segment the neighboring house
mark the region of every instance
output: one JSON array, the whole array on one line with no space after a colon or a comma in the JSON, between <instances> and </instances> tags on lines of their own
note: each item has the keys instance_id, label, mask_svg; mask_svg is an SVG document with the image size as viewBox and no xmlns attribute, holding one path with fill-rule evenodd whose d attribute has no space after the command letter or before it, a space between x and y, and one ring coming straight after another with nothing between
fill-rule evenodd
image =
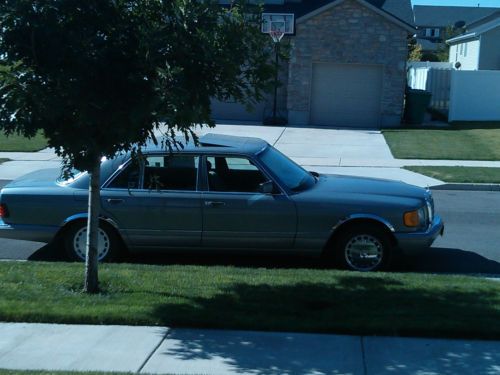
<instances>
[{"instance_id":1,"label":"neighboring house","mask_svg":"<svg viewBox=\"0 0 500 375\"><path fill-rule=\"evenodd\" d=\"M394 126L399 124L402 116L405 85L405 67L408 53L407 38L415 33L410 0L269 0L265 4L265 13L294 15L295 25L294 34L284 36L291 44L290 61L284 67L281 80L282 84L279 94L280 113L287 116L289 124L298 125L376 128L383 126ZM271 100L257 105L254 112L247 112L243 106L235 103L214 102L212 107L214 119L261 121L271 114Z\"/></svg>"},{"instance_id":2,"label":"neighboring house","mask_svg":"<svg viewBox=\"0 0 500 375\"><path fill-rule=\"evenodd\" d=\"M464 25L472 23L484 18L499 10L500 8L472 7L438 6L417 5L413 7L415 19L415 24L417 27L417 44L421 44L423 52L433 52L439 49L446 38L446 28L450 26L454 27L458 25Z\"/></svg>"},{"instance_id":3,"label":"neighboring house","mask_svg":"<svg viewBox=\"0 0 500 375\"><path fill-rule=\"evenodd\" d=\"M447 40L447 42L450 46L450 53L449 62L458 69L463 70L500 70L500 10L493 14L466 26L466 31L462 34L454 38Z\"/></svg>"}]
</instances>

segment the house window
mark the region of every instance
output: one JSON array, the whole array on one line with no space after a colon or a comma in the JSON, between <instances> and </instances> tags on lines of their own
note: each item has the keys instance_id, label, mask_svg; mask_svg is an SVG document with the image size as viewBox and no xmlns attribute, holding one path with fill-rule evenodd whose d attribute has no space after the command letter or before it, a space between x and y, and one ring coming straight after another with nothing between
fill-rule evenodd
<instances>
[{"instance_id":1,"label":"house window","mask_svg":"<svg viewBox=\"0 0 500 375\"><path fill-rule=\"evenodd\" d=\"M440 33L440 29L438 28L429 28L425 29L425 36L428 37L439 37Z\"/></svg>"}]
</instances>

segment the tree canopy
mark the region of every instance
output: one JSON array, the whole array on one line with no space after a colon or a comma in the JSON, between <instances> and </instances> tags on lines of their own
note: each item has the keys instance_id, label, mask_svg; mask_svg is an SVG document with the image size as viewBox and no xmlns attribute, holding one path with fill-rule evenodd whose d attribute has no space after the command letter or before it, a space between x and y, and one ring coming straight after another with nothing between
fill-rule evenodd
<instances>
[{"instance_id":1,"label":"tree canopy","mask_svg":"<svg viewBox=\"0 0 500 375\"><path fill-rule=\"evenodd\" d=\"M210 123L210 98L224 99L230 97L246 103L261 99L265 91L272 85L273 67L269 62L268 38L259 32L260 18L257 8L238 1L229 7L222 7L215 1L183 0L1 0L0 5L0 98L0 126L5 133L15 132L31 136L42 128L50 144L68 165L87 171L97 156L110 156L144 142L162 122L171 130L178 130L188 135L193 124Z\"/></svg>"}]
</instances>

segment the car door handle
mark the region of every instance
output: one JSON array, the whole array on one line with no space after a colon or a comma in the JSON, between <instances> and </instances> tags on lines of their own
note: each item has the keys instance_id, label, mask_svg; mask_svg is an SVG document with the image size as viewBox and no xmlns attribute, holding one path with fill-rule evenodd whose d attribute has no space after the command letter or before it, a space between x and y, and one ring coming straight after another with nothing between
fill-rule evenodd
<instances>
[{"instance_id":1,"label":"car door handle","mask_svg":"<svg viewBox=\"0 0 500 375\"><path fill-rule=\"evenodd\" d=\"M226 203L225 202L215 201L205 201L205 206L210 207L221 207L226 205Z\"/></svg>"},{"instance_id":2,"label":"car door handle","mask_svg":"<svg viewBox=\"0 0 500 375\"><path fill-rule=\"evenodd\" d=\"M125 201L122 199L114 198L111 198L107 199L107 201L108 203L113 205L122 203Z\"/></svg>"}]
</instances>

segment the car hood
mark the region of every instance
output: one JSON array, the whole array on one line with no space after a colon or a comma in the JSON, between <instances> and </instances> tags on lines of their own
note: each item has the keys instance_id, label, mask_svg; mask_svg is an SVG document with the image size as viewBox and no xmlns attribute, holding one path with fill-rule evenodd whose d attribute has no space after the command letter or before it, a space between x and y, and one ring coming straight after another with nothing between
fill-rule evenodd
<instances>
[{"instance_id":1,"label":"car hood","mask_svg":"<svg viewBox=\"0 0 500 375\"><path fill-rule=\"evenodd\" d=\"M428 195L427 191L423 188L405 183L400 181L388 180L377 178L361 177L337 175L321 175L313 188L298 194L306 199L314 197L323 199L327 201L332 200L350 199L354 202L359 201L368 202L366 201L390 202L394 203L398 202L413 205L419 205Z\"/></svg>"},{"instance_id":2,"label":"car hood","mask_svg":"<svg viewBox=\"0 0 500 375\"><path fill-rule=\"evenodd\" d=\"M322 175L313 189L317 193L324 193L329 195L332 193L341 193L384 196L405 198L424 199L428 194L424 188L412 185L399 181L375 178L339 175Z\"/></svg>"},{"instance_id":3,"label":"car hood","mask_svg":"<svg viewBox=\"0 0 500 375\"><path fill-rule=\"evenodd\" d=\"M4 188L15 188L38 187L52 187L57 185L57 181L61 174L61 170L58 168L53 168L49 169L44 169L29 173L18 178L7 184Z\"/></svg>"}]
</instances>

